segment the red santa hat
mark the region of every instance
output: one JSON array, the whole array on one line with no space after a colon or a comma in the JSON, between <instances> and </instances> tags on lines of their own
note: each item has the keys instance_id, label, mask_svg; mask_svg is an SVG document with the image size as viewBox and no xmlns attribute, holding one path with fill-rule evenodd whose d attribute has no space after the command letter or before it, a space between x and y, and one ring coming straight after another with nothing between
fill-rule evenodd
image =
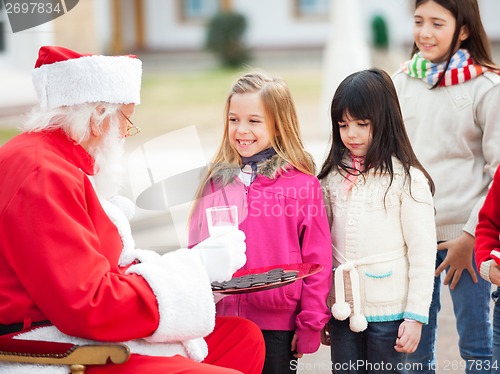
<instances>
[{"instance_id":1,"label":"red santa hat","mask_svg":"<svg viewBox=\"0 0 500 374\"><path fill-rule=\"evenodd\" d=\"M134 55L120 56L107 56L83 54L61 47L53 46L42 46L40 50L32 75L33 82L41 107L53 109L59 107L86 103L101 102L119 104L140 103L140 93L142 69L142 62Z\"/></svg>"}]
</instances>

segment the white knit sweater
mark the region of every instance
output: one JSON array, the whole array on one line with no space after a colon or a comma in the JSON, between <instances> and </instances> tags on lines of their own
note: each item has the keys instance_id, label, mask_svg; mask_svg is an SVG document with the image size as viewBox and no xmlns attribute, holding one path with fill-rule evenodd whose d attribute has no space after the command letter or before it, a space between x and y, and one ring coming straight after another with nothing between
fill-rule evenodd
<instances>
[{"instance_id":1,"label":"white knit sweater","mask_svg":"<svg viewBox=\"0 0 500 374\"><path fill-rule=\"evenodd\" d=\"M405 177L401 163L393 157L394 171L394 179L384 200L390 177L388 173L382 175L369 172L364 180L361 176L354 187L345 195L343 191L344 176L335 170L322 180L325 202L330 222L333 247L334 268L348 261L352 261L355 265L359 278L359 294L361 301L361 309L368 322L392 321L407 318L427 323L433 288L436 247L433 201L427 180L421 171L411 168L411 196L409 179ZM353 292L348 273L344 273L346 300L352 306ZM328 305L335 303L335 287L332 288ZM401 256L394 258L392 254L401 252ZM363 259L369 258L368 263L363 264ZM383 256L388 256L390 260L383 260Z\"/></svg>"},{"instance_id":2,"label":"white knit sweater","mask_svg":"<svg viewBox=\"0 0 500 374\"><path fill-rule=\"evenodd\" d=\"M459 236L463 230L474 236L478 212L482 204L495 170L500 162L500 75L488 72L464 83L447 87L440 87L430 90L430 86L419 79L411 77L400 71L393 76L400 102L407 131L417 157L432 177L436 187L435 197L437 239L441 241L453 239Z\"/></svg>"}]
</instances>

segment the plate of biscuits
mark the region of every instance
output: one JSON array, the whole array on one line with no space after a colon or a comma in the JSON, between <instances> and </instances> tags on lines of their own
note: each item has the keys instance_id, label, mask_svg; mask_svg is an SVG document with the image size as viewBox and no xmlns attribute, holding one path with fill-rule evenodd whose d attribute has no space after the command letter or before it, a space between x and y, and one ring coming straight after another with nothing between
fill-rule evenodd
<instances>
[{"instance_id":1,"label":"plate of biscuits","mask_svg":"<svg viewBox=\"0 0 500 374\"><path fill-rule=\"evenodd\" d=\"M212 291L221 294L238 294L262 291L284 286L317 273L323 269L323 266L319 264L301 263L295 264L284 264L252 269L246 269L237 271L230 280L222 282L212 282Z\"/></svg>"}]
</instances>

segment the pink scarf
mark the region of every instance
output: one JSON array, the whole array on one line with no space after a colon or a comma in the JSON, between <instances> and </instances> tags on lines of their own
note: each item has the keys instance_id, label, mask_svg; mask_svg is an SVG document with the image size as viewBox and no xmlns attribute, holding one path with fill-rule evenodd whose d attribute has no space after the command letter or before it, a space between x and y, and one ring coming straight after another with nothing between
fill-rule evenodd
<instances>
[{"instance_id":1,"label":"pink scarf","mask_svg":"<svg viewBox=\"0 0 500 374\"><path fill-rule=\"evenodd\" d=\"M346 194L352 189L364 169L365 156L354 156L349 151L349 155L351 159L351 165L354 170L359 172L357 174L353 174L347 173L343 185L343 192Z\"/></svg>"}]
</instances>

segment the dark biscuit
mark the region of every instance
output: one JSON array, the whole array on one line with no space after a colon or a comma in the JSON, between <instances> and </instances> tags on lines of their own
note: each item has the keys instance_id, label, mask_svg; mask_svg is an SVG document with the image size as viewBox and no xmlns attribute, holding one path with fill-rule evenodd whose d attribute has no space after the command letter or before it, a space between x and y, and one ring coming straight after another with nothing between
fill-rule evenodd
<instances>
[{"instance_id":1,"label":"dark biscuit","mask_svg":"<svg viewBox=\"0 0 500 374\"><path fill-rule=\"evenodd\" d=\"M241 289L269 285L291 280L297 277L298 273L297 271L290 271L286 272L281 268L276 268L264 273L247 275L233 278L228 281L222 282L212 282L212 290L222 290Z\"/></svg>"},{"instance_id":2,"label":"dark biscuit","mask_svg":"<svg viewBox=\"0 0 500 374\"><path fill-rule=\"evenodd\" d=\"M267 272L267 274L272 274L277 273L282 274L284 272L283 268L276 268L274 269L273 269Z\"/></svg>"},{"instance_id":3,"label":"dark biscuit","mask_svg":"<svg viewBox=\"0 0 500 374\"><path fill-rule=\"evenodd\" d=\"M297 277L298 276L298 272L296 271L289 271L291 272L286 272L281 276L281 280L284 281L293 279Z\"/></svg>"}]
</instances>

